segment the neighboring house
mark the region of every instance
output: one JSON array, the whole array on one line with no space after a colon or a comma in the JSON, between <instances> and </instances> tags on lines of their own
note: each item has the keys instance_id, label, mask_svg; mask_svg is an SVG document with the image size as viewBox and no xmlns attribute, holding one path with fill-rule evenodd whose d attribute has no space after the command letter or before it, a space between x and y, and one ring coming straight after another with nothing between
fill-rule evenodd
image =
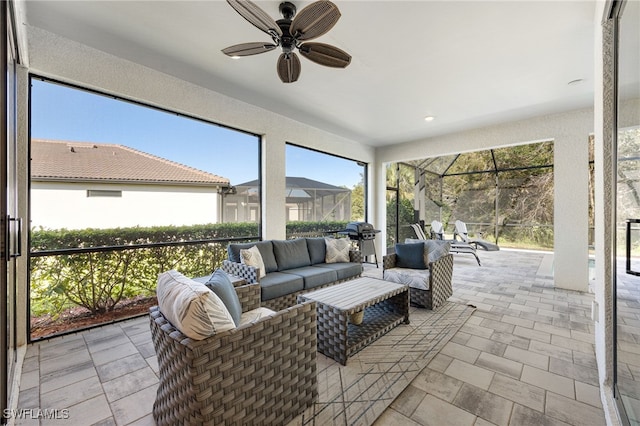
<instances>
[{"instance_id":1,"label":"neighboring house","mask_svg":"<svg viewBox=\"0 0 640 426\"><path fill-rule=\"evenodd\" d=\"M302 177L286 177L286 221L346 221L351 219L351 189L336 186ZM224 203L225 207L224 212L225 221L254 221L258 220L259 204L259 184L257 180L235 185L235 191L233 195L226 195Z\"/></svg>"},{"instance_id":2,"label":"neighboring house","mask_svg":"<svg viewBox=\"0 0 640 426\"><path fill-rule=\"evenodd\" d=\"M220 217L220 193L230 185L228 179L121 145L33 139L31 145L31 228L40 227L51 229L65 228L70 229L171 225L187 225L217 222Z\"/></svg>"}]
</instances>

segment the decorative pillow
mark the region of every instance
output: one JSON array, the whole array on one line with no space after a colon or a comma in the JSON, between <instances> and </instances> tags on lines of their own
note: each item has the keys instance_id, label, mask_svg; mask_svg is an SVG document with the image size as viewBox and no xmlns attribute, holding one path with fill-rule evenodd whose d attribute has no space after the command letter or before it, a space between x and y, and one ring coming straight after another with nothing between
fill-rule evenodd
<instances>
[{"instance_id":1,"label":"decorative pillow","mask_svg":"<svg viewBox=\"0 0 640 426\"><path fill-rule=\"evenodd\" d=\"M210 278L205 285L215 293L222 301L232 317L236 327L240 324L240 320L242 312L242 307L234 287L228 275L224 271L217 269Z\"/></svg>"},{"instance_id":2,"label":"decorative pillow","mask_svg":"<svg viewBox=\"0 0 640 426\"><path fill-rule=\"evenodd\" d=\"M404 242L406 244L421 244L424 248L423 252L424 264L428 267L430 261L429 254L428 246L425 244L425 240L406 238Z\"/></svg>"},{"instance_id":3,"label":"decorative pillow","mask_svg":"<svg viewBox=\"0 0 640 426\"><path fill-rule=\"evenodd\" d=\"M350 245L349 241L345 238L341 239L327 238L325 239L326 247L326 254L325 263L341 263L350 261L349 254Z\"/></svg>"},{"instance_id":4,"label":"decorative pillow","mask_svg":"<svg viewBox=\"0 0 640 426\"><path fill-rule=\"evenodd\" d=\"M435 262L443 256L449 253L450 249L450 243L445 241L437 240L427 240L423 242L428 252L429 262Z\"/></svg>"},{"instance_id":5,"label":"decorative pillow","mask_svg":"<svg viewBox=\"0 0 640 426\"><path fill-rule=\"evenodd\" d=\"M248 249L244 249L240 250L241 263L258 268L259 272L259 277L261 278L265 277L266 273L265 268L260 251L256 246L252 246L252 247Z\"/></svg>"},{"instance_id":6,"label":"decorative pillow","mask_svg":"<svg viewBox=\"0 0 640 426\"><path fill-rule=\"evenodd\" d=\"M289 240L272 240L274 253L278 264L278 271L285 271L287 270L311 265L311 261L310 259L306 241L304 238Z\"/></svg>"},{"instance_id":7,"label":"decorative pillow","mask_svg":"<svg viewBox=\"0 0 640 426\"><path fill-rule=\"evenodd\" d=\"M425 246L421 244L408 243L408 244L395 244L396 262L396 266L400 268L419 269L426 269L424 257Z\"/></svg>"},{"instance_id":8,"label":"decorative pillow","mask_svg":"<svg viewBox=\"0 0 640 426\"><path fill-rule=\"evenodd\" d=\"M235 328L235 323L224 304L219 297L203 284L192 280L173 269L158 276L157 291L158 304L161 312L169 322L185 335L194 340L201 340L220 332Z\"/></svg>"},{"instance_id":9,"label":"decorative pillow","mask_svg":"<svg viewBox=\"0 0 640 426\"><path fill-rule=\"evenodd\" d=\"M230 261L238 263L241 263L240 249L250 249L253 245L257 247L261 254L265 269L265 273L273 272L278 270L278 265L276 261L271 240L239 244L229 244L227 248L228 256Z\"/></svg>"}]
</instances>

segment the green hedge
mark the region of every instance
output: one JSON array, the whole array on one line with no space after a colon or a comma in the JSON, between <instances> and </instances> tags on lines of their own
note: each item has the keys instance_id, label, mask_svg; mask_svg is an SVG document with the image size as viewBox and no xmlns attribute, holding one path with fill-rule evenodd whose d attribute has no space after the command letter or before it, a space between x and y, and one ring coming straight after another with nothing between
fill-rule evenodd
<instances>
[{"instance_id":1,"label":"green hedge","mask_svg":"<svg viewBox=\"0 0 640 426\"><path fill-rule=\"evenodd\" d=\"M178 242L212 239L221 239L243 237L249 237L259 235L258 225L254 223L225 223L221 224L209 224L185 226L140 227L122 228L69 230L65 229L49 230L31 230L31 252L72 248L84 248L110 246L122 246L153 243Z\"/></svg>"},{"instance_id":2,"label":"green hedge","mask_svg":"<svg viewBox=\"0 0 640 426\"><path fill-rule=\"evenodd\" d=\"M157 274L174 268L189 277L205 276L221 266L223 260L227 258L227 238L255 238L258 233L258 226L254 223L225 223L174 227L168 226L164 227L68 230L33 230L31 234L31 315L37 317L44 314L59 315L64 309L74 306L82 306L94 313L101 313L113 310L121 300L138 296L151 296L155 294ZM109 251L71 254L37 255L43 251L81 248L92 248L110 246L129 246L154 243L172 243L204 240L221 239L222 241L197 244L123 249ZM287 225L287 236L303 235L320 235L345 228L346 222L293 222Z\"/></svg>"}]
</instances>

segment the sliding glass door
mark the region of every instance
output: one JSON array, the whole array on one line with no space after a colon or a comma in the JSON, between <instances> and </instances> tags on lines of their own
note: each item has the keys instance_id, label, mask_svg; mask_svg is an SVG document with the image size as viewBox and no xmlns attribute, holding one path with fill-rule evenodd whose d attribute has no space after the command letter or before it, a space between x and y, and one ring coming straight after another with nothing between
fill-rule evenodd
<instances>
[{"instance_id":1,"label":"sliding glass door","mask_svg":"<svg viewBox=\"0 0 640 426\"><path fill-rule=\"evenodd\" d=\"M627 1L620 4L617 13L617 50L618 54L617 69L617 160L616 220L618 227L616 249L617 253L615 297L616 308L615 347L615 394L622 423L629 425L640 425L640 80L640 3L636 1Z\"/></svg>"},{"instance_id":2,"label":"sliding glass door","mask_svg":"<svg viewBox=\"0 0 640 426\"><path fill-rule=\"evenodd\" d=\"M3 100L1 117L0 168L0 216L3 232L0 232L0 246L2 250L2 259L0 269L1 284L0 297L3 303L0 329L1 339L0 404L2 424L6 422L5 409L7 408L15 369L17 344L16 313L16 258L19 254L20 222L17 218L16 146L16 68L17 64L15 42L13 37L10 2L1 2L1 12L3 25L2 44L2 61L5 74L2 80L0 92Z\"/></svg>"}]
</instances>

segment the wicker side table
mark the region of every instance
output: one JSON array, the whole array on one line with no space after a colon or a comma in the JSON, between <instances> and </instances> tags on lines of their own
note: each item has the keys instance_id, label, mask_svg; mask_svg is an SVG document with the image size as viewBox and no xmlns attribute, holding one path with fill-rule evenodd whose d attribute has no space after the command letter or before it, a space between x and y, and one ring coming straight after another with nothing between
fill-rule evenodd
<instances>
[{"instance_id":1,"label":"wicker side table","mask_svg":"<svg viewBox=\"0 0 640 426\"><path fill-rule=\"evenodd\" d=\"M315 301L317 306L317 317L318 351L346 366L348 358L401 323L409 324L409 290L408 286L367 277L363 277L298 296L298 302L310 300ZM364 310L364 319L361 325L349 324L349 318L352 314Z\"/></svg>"}]
</instances>

